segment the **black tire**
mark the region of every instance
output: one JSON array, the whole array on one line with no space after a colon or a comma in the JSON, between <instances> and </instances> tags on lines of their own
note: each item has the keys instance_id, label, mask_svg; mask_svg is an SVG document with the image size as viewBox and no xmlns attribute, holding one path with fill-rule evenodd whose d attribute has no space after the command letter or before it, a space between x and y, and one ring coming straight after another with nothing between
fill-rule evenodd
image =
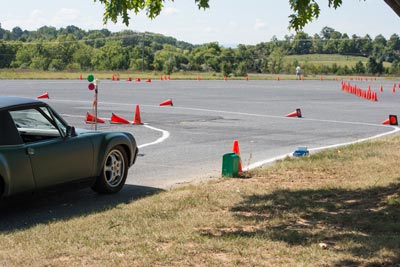
<instances>
[{"instance_id":1,"label":"black tire","mask_svg":"<svg viewBox=\"0 0 400 267\"><path fill-rule=\"evenodd\" d=\"M126 153L124 149L120 146L116 146L108 152L102 167L102 170L100 174L97 178L92 188L95 192L103 194L111 194L116 193L120 191L124 185L127 177L128 171L128 162Z\"/></svg>"}]
</instances>

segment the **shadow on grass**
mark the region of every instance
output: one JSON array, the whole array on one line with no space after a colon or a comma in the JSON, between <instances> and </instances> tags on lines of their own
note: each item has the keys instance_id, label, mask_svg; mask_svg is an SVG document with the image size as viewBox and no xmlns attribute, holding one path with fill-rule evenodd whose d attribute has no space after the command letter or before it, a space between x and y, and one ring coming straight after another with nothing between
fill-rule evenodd
<instances>
[{"instance_id":1,"label":"shadow on grass","mask_svg":"<svg viewBox=\"0 0 400 267\"><path fill-rule=\"evenodd\" d=\"M342 260L338 258L335 266L400 266L400 182L384 187L370 187L366 189L350 190L342 189L290 190L278 190L269 194L248 196L240 203L231 209L235 216L246 225L251 224L253 229L247 232L242 229L235 231L230 230L219 234L223 235L243 237L250 236L285 242L290 245L312 246L323 242L327 244L329 249L345 253ZM381 255L382 251L389 253L387 258ZM378 262L373 262L373 257L381 258ZM353 255L348 259L348 255Z\"/></svg>"},{"instance_id":2,"label":"shadow on grass","mask_svg":"<svg viewBox=\"0 0 400 267\"><path fill-rule=\"evenodd\" d=\"M0 232L6 232L20 230L32 227L38 224L44 224L57 221L66 220L76 217L111 209L121 204L127 204L144 197L156 194L162 192L162 189L141 186L125 185L123 189L118 194L104 195L98 194L89 189L84 189L76 191L58 191L42 193L31 196L20 196L9 199L1 200L0 205Z\"/></svg>"}]
</instances>

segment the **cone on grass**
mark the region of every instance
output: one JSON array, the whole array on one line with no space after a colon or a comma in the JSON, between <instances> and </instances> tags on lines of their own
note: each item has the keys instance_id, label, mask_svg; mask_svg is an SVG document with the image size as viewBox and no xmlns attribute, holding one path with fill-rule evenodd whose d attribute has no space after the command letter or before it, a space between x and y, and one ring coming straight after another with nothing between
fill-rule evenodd
<instances>
[{"instance_id":1,"label":"cone on grass","mask_svg":"<svg viewBox=\"0 0 400 267\"><path fill-rule=\"evenodd\" d=\"M114 124L130 124L130 122L128 120L113 113L112 112L112 116L110 122Z\"/></svg>"},{"instance_id":2,"label":"cone on grass","mask_svg":"<svg viewBox=\"0 0 400 267\"><path fill-rule=\"evenodd\" d=\"M94 115L88 112L87 111L85 122L89 124L90 123L105 123L105 120L102 119L94 116Z\"/></svg>"},{"instance_id":3,"label":"cone on grass","mask_svg":"<svg viewBox=\"0 0 400 267\"><path fill-rule=\"evenodd\" d=\"M134 118L133 124L135 125L139 125L143 124L141 120L140 112L140 108L138 104L136 106Z\"/></svg>"},{"instance_id":4,"label":"cone on grass","mask_svg":"<svg viewBox=\"0 0 400 267\"><path fill-rule=\"evenodd\" d=\"M299 107L298 109L297 109L294 111L286 115L286 117L296 117L300 118L302 117L301 110Z\"/></svg>"},{"instance_id":5,"label":"cone on grass","mask_svg":"<svg viewBox=\"0 0 400 267\"><path fill-rule=\"evenodd\" d=\"M239 173L244 171L242 169L242 164L240 156L240 151L239 147L238 140L234 140L232 151L234 153L239 156L239 160L238 171Z\"/></svg>"},{"instance_id":6,"label":"cone on grass","mask_svg":"<svg viewBox=\"0 0 400 267\"><path fill-rule=\"evenodd\" d=\"M46 93L45 93L41 95L37 96L37 99L49 99L49 95L47 91Z\"/></svg>"},{"instance_id":7,"label":"cone on grass","mask_svg":"<svg viewBox=\"0 0 400 267\"><path fill-rule=\"evenodd\" d=\"M172 99L168 99L164 101L159 104L159 106L173 106L173 104Z\"/></svg>"}]
</instances>

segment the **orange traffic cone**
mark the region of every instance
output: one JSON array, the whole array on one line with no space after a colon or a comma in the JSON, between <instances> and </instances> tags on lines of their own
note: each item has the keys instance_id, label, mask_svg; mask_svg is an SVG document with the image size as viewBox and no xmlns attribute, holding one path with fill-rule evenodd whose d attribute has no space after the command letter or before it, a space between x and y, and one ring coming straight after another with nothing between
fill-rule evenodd
<instances>
[{"instance_id":1,"label":"orange traffic cone","mask_svg":"<svg viewBox=\"0 0 400 267\"><path fill-rule=\"evenodd\" d=\"M169 74L168 76L168 80L170 80L171 79Z\"/></svg>"},{"instance_id":2,"label":"orange traffic cone","mask_svg":"<svg viewBox=\"0 0 400 267\"><path fill-rule=\"evenodd\" d=\"M378 93L374 92L373 91L371 100L377 102L378 100L377 94Z\"/></svg>"},{"instance_id":3,"label":"orange traffic cone","mask_svg":"<svg viewBox=\"0 0 400 267\"><path fill-rule=\"evenodd\" d=\"M249 79L248 75L246 75L246 81L250 80Z\"/></svg>"},{"instance_id":4,"label":"orange traffic cone","mask_svg":"<svg viewBox=\"0 0 400 267\"><path fill-rule=\"evenodd\" d=\"M385 120L381 123L384 125L389 125L390 124L390 120L388 119L386 120Z\"/></svg>"},{"instance_id":5,"label":"orange traffic cone","mask_svg":"<svg viewBox=\"0 0 400 267\"><path fill-rule=\"evenodd\" d=\"M112 81L116 80L115 79L115 77L113 73L112 75Z\"/></svg>"},{"instance_id":6,"label":"orange traffic cone","mask_svg":"<svg viewBox=\"0 0 400 267\"><path fill-rule=\"evenodd\" d=\"M151 81L151 79L149 77L146 81L146 82L150 83Z\"/></svg>"},{"instance_id":7,"label":"orange traffic cone","mask_svg":"<svg viewBox=\"0 0 400 267\"><path fill-rule=\"evenodd\" d=\"M396 82L393 86L392 91L394 94L396 91Z\"/></svg>"},{"instance_id":8,"label":"orange traffic cone","mask_svg":"<svg viewBox=\"0 0 400 267\"><path fill-rule=\"evenodd\" d=\"M159 104L159 106L170 106L168 105L173 106L173 104L172 99L168 99L164 101Z\"/></svg>"},{"instance_id":9,"label":"orange traffic cone","mask_svg":"<svg viewBox=\"0 0 400 267\"><path fill-rule=\"evenodd\" d=\"M295 109L297 110L286 115L286 117L296 117L300 118L302 117L301 110L299 107L298 109Z\"/></svg>"},{"instance_id":10,"label":"orange traffic cone","mask_svg":"<svg viewBox=\"0 0 400 267\"><path fill-rule=\"evenodd\" d=\"M126 81L127 81L131 82L132 80L131 76L130 78L129 76Z\"/></svg>"},{"instance_id":11,"label":"orange traffic cone","mask_svg":"<svg viewBox=\"0 0 400 267\"><path fill-rule=\"evenodd\" d=\"M380 85L380 92L383 92L383 87L384 86Z\"/></svg>"},{"instance_id":12,"label":"orange traffic cone","mask_svg":"<svg viewBox=\"0 0 400 267\"><path fill-rule=\"evenodd\" d=\"M46 93L45 93L41 95L37 96L37 99L49 99L49 95L47 91Z\"/></svg>"},{"instance_id":13,"label":"orange traffic cone","mask_svg":"<svg viewBox=\"0 0 400 267\"><path fill-rule=\"evenodd\" d=\"M97 120L97 123L103 123L106 121L100 118L96 117L88 112L87 111L85 122L88 123L95 123Z\"/></svg>"},{"instance_id":14,"label":"orange traffic cone","mask_svg":"<svg viewBox=\"0 0 400 267\"><path fill-rule=\"evenodd\" d=\"M82 80L82 74L80 74L80 80Z\"/></svg>"},{"instance_id":15,"label":"orange traffic cone","mask_svg":"<svg viewBox=\"0 0 400 267\"><path fill-rule=\"evenodd\" d=\"M130 122L124 118L117 115L113 113L112 112L112 116L110 122L114 124L130 124Z\"/></svg>"},{"instance_id":16,"label":"orange traffic cone","mask_svg":"<svg viewBox=\"0 0 400 267\"><path fill-rule=\"evenodd\" d=\"M200 81L200 75L198 75L197 78L198 81Z\"/></svg>"},{"instance_id":17,"label":"orange traffic cone","mask_svg":"<svg viewBox=\"0 0 400 267\"><path fill-rule=\"evenodd\" d=\"M139 125L143 124L141 120L140 111L139 105L137 103L136 108L134 118L133 124L138 125Z\"/></svg>"},{"instance_id":18,"label":"orange traffic cone","mask_svg":"<svg viewBox=\"0 0 400 267\"><path fill-rule=\"evenodd\" d=\"M280 76L278 74L277 79L279 82L280 80Z\"/></svg>"},{"instance_id":19,"label":"orange traffic cone","mask_svg":"<svg viewBox=\"0 0 400 267\"><path fill-rule=\"evenodd\" d=\"M239 161L238 172L243 172L242 168L242 164L240 156L240 151L239 147L238 140L234 140L232 151L234 153L238 155L239 157Z\"/></svg>"},{"instance_id":20,"label":"orange traffic cone","mask_svg":"<svg viewBox=\"0 0 400 267\"><path fill-rule=\"evenodd\" d=\"M139 76L136 80L136 82L141 82L141 78Z\"/></svg>"},{"instance_id":21,"label":"orange traffic cone","mask_svg":"<svg viewBox=\"0 0 400 267\"><path fill-rule=\"evenodd\" d=\"M372 94L370 90L366 91L367 93L366 92L367 96L366 94L366 99L371 100L372 98Z\"/></svg>"}]
</instances>

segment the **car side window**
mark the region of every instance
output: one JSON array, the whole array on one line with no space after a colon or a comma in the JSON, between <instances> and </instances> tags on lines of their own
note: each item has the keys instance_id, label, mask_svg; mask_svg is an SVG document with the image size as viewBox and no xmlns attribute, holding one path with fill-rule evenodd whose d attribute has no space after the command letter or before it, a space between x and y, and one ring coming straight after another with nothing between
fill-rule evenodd
<instances>
[{"instance_id":1,"label":"car side window","mask_svg":"<svg viewBox=\"0 0 400 267\"><path fill-rule=\"evenodd\" d=\"M16 126L24 142L27 143L45 140L62 137L60 132L57 126L57 122L55 122L53 117L48 109L44 107L40 107L38 108L34 108L19 110L10 111L10 114L13 119Z\"/></svg>"}]
</instances>

